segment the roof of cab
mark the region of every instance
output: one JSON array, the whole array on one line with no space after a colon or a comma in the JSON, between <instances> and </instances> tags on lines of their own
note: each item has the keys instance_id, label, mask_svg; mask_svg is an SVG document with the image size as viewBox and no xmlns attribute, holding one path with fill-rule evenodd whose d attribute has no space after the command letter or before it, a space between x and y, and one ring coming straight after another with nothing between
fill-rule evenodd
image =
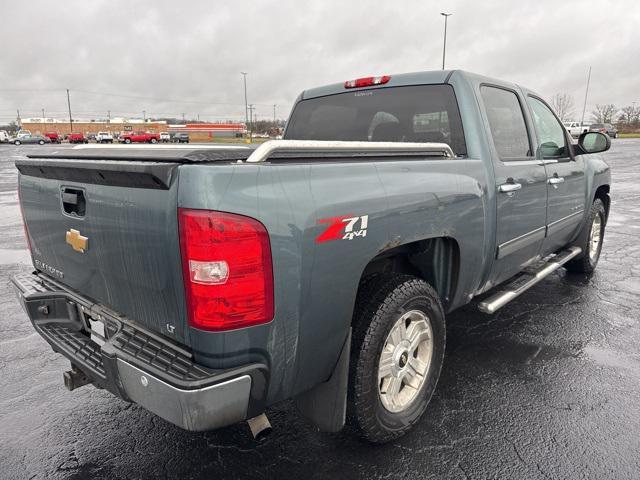
<instances>
[{"instance_id":1,"label":"roof of cab","mask_svg":"<svg viewBox=\"0 0 640 480\"><path fill-rule=\"evenodd\" d=\"M450 79L453 75L464 78L472 83L485 83L499 85L515 89L520 88L524 91L532 92L526 88L522 88L511 82L497 79L482 75L462 70L437 70L435 71L429 71L395 74L391 74L389 82L381 85L363 87L363 89L371 89L401 86L432 84L441 84L448 83ZM298 100L302 100L335 94L344 93L346 89L343 82L313 88L303 91Z\"/></svg>"}]
</instances>

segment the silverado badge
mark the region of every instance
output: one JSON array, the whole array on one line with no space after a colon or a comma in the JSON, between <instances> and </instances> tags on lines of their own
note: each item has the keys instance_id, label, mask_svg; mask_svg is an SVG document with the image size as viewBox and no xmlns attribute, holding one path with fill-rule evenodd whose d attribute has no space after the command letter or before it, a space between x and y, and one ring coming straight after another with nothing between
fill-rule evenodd
<instances>
[{"instance_id":1,"label":"silverado badge","mask_svg":"<svg viewBox=\"0 0 640 480\"><path fill-rule=\"evenodd\" d=\"M74 229L71 229L66 232L66 241L74 250L78 252L83 253L88 249L88 237L81 235L79 231Z\"/></svg>"}]
</instances>

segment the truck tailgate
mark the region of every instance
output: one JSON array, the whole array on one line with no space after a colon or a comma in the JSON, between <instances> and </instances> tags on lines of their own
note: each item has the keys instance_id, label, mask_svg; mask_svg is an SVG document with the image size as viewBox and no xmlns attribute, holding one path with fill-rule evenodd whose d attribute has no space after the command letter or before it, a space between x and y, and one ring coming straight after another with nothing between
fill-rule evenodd
<instances>
[{"instance_id":1,"label":"truck tailgate","mask_svg":"<svg viewBox=\"0 0 640 480\"><path fill-rule=\"evenodd\" d=\"M184 343L189 343L185 312L177 218L178 163L143 161L118 161L47 159L28 159L15 162L19 172L19 191L25 224L35 267L83 295L146 327Z\"/></svg>"}]
</instances>

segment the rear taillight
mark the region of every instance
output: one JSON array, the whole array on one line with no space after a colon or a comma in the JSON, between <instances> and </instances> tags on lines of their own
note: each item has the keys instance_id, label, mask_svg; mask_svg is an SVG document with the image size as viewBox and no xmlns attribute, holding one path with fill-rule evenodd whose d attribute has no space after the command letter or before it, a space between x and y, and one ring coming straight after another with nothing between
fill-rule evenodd
<instances>
[{"instance_id":1,"label":"rear taillight","mask_svg":"<svg viewBox=\"0 0 640 480\"><path fill-rule=\"evenodd\" d=\"M215 211L179 208L180 240L186 299L190 326L195 328L215 331L235 329L271 322L274 313L272 262L269 237L264 226L256 220L245 216Z\"/></svg>"},{"instance_id":2,"label":"rear taillight","mask_svg":"<svg viewBox=\"0 0 640 480\"><path fill-rule=\"evenodd\" d=\"M390 80L391 76L387 75L383 75L385 76L367 77L360 78L353 80L345 81L344 88L358 88L377 85L386 84Z\"/></svg>"}]
</instances>

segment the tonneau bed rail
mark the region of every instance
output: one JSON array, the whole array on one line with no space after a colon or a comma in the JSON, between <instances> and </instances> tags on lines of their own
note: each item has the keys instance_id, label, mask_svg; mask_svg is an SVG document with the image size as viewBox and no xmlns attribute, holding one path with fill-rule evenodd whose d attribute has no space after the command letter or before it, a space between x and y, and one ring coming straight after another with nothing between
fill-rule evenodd
<instances>
[{"instance_id":1,"label":"tonneau bed rail","mask_svg":"<svg viewBox=\"0 0 640 480\"><path fill-rule=\"evenodd\" d=\"M456 156L449 145L442 143L385 142L351 141L327 141L305 140L272 140L264 143L254 150L246 160L247 163L258 163L263 162L276 152L303 152L324 153L343 152L368 154L377 153L408 154L424 154L428 156L451 158Z\"/></svg>"}]
</instances>

